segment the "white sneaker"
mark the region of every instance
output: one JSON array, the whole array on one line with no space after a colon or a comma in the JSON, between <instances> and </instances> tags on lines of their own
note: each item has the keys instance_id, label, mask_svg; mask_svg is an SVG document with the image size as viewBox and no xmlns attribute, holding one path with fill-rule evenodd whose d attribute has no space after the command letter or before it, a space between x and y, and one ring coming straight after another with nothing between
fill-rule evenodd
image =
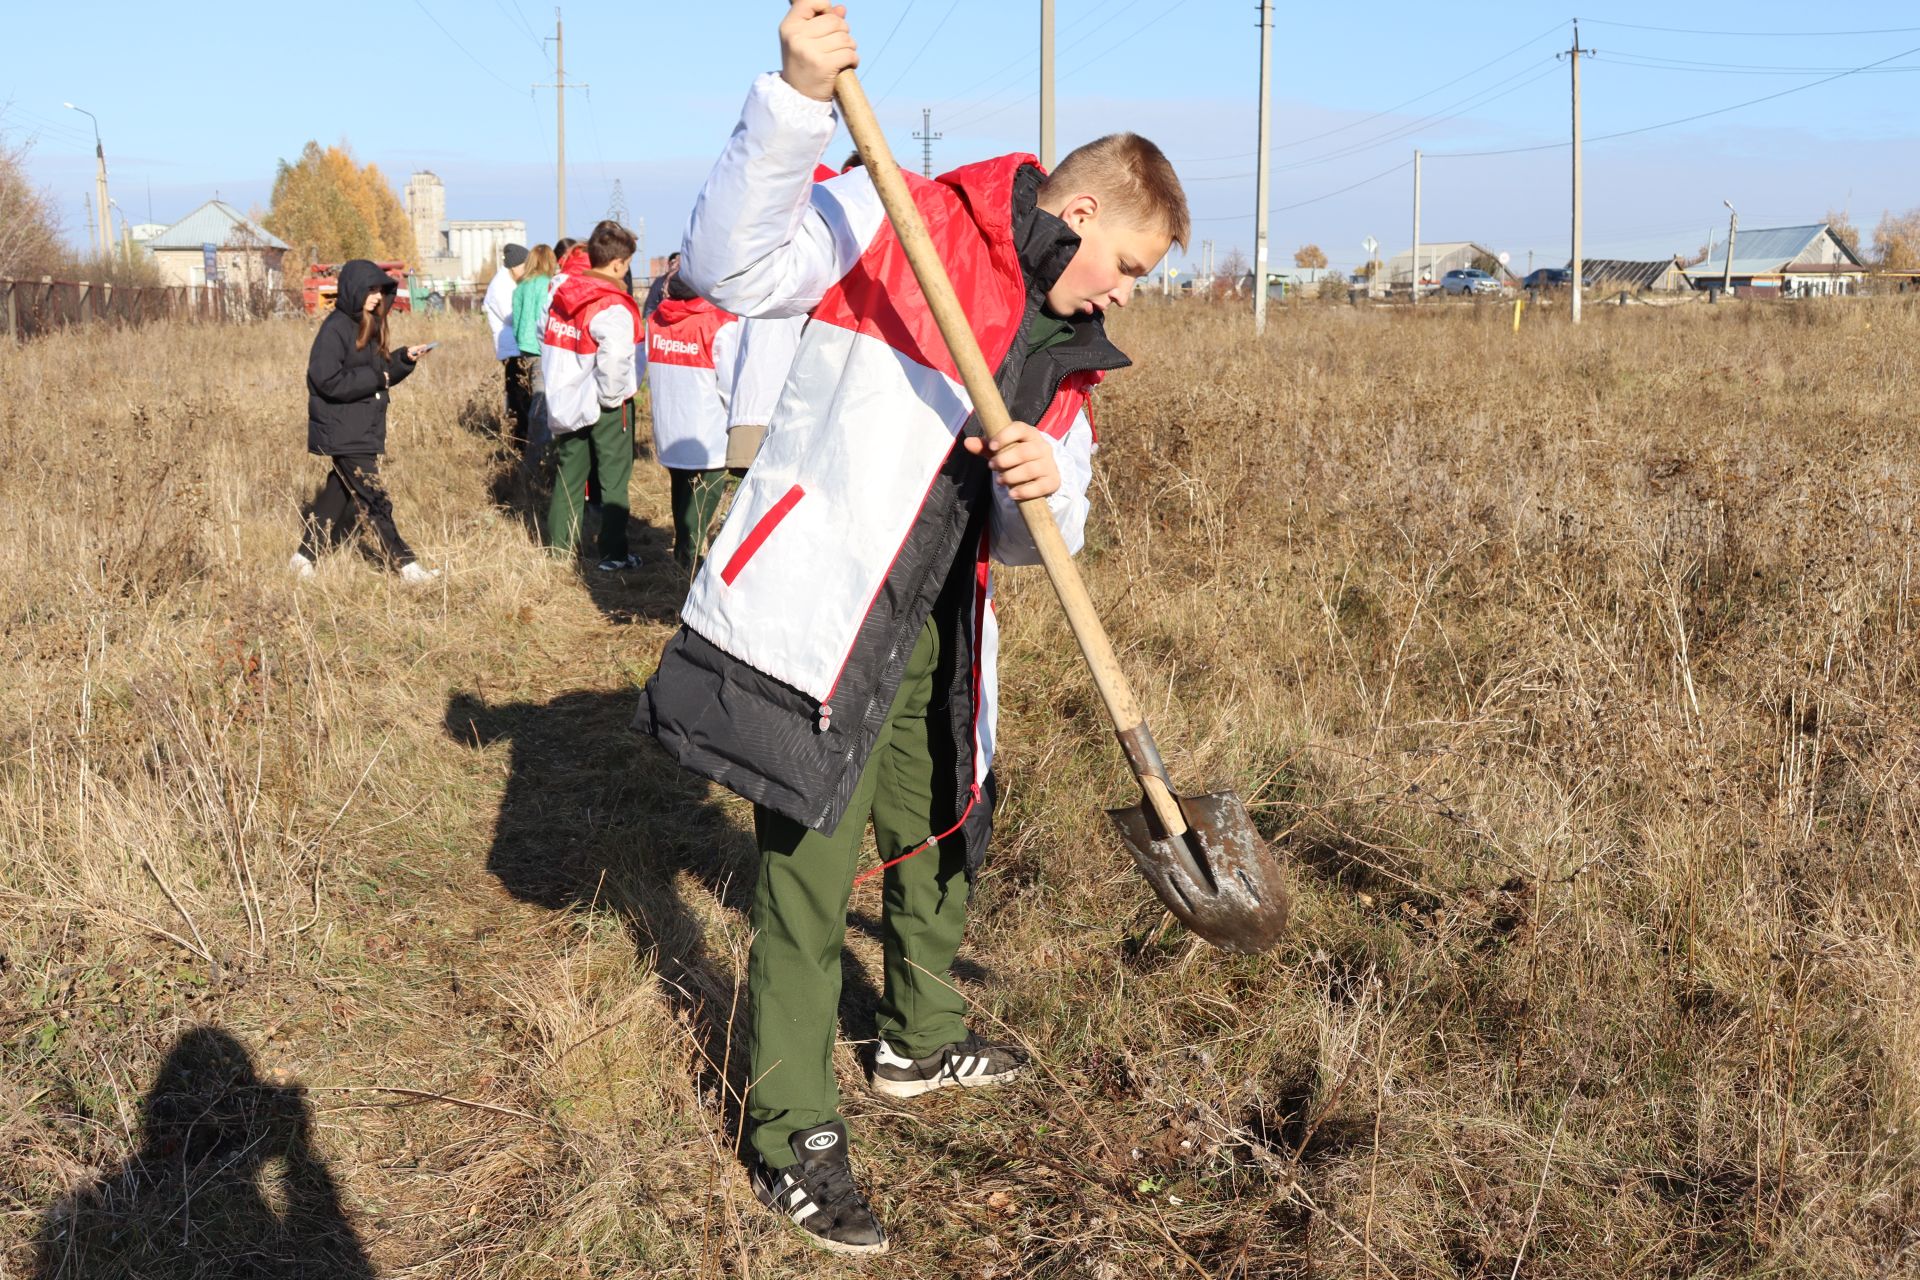
<instances>
[{"instance_id":1,"label":"white sneaker","mask_svg":"<svg viewBox=\"0 0 1920 1280\"><path fill-rule=\"evenodd\" d=\"M313 577L316 571L315 563L303 553L297 552L292 555L288 568L296 577L304 580Z\"/></svg>"},{"instance_id":2,"label":"white sneaker","mask_svg":"<svg viewBox=\"0 0 1920 1280\"><path fill-rule=\"evenodd\" d=\"M399 575L403 581L411 585L422 585L430 583L443 576L440 568L428 569L415 561L408 563L401 568Z\"/></svg>"}]
</instances>

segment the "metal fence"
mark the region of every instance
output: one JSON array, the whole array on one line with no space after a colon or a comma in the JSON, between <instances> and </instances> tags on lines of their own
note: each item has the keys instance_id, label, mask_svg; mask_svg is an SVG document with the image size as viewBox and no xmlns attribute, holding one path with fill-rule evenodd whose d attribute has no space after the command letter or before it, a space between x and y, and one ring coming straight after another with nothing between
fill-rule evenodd
<instances>
[{"instance_id":1,"label":"metal fence","mask_svg":"<svg viewBox=\"0 0 1920 1280\"><path fill-rule=\"evenodd\" d=\"M240 288L229 286L133 286L56 280L44 276L39 281L0 280L0 337L20 342L63 329L89 325L133 326L171 318L210 323L246 322L280 315L299 315L304 311L303 294L297 289ZM438 308L459 312L474 310L479 300L463 293L439 301Z\"/></svg>"}]
</instances>

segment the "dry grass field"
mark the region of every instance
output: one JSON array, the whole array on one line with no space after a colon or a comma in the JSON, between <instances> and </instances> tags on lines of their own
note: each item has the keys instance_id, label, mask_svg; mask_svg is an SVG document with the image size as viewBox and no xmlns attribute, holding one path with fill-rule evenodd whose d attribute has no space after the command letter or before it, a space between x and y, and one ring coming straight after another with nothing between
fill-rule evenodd
<instances>
[{"instance_id":1,"label":"dry grass field","mask_svg":"<svg viewBox=\"0 0 1920 1280\"><path fill-rule=\"evenodd\" d=\"M399 321L447 344L396 397L390 470L402 528L447 577L415 593L349 550L300 584L284 568L319 467L302 453L304 322L68 334L0 356L0 1276L11 1277L1079 1277L1908 1277L1920 1275L1920 382L1920 310L1912 301L1593 310L1586 326L1489 307L1282 310L1258 347L1240 316L1142 302L1117 327L1139 363L1102 393L1094 523L1083 562L1181 784L1236 786L1287 861L1297 898L1290 940L1257 959L1213 952L1167 923L1096 811L1133 793L1043 579L1006 574L1002 824L958 977L981 1022L1031 1043L1041 1069L1009 1089L891 1106L863 1090L854 1053L873 1028L878 881L853 901L841 1059L858 1164L896 1238L892 1257L863 1267L822 1256L754 1204L734 1158L750 815L624 729L684 590L665 552L665 474L638 470L643 572L610 584L544 558L496 441L497 373L473 321Z\"/></svg>"}]
</instances>

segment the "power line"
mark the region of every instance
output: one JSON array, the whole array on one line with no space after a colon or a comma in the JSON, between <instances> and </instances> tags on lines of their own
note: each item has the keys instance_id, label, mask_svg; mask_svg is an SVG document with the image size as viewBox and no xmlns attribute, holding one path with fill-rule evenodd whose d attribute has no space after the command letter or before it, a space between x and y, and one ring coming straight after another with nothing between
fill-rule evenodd
<instances>
[{"instance_id":1,"label":"power line","mask_svg":"<svg viewBox=\"0 0 1920 1280\"><path fill-rule=\"evenodd\" d=\"M916 5L918 0L909 0L903 9L899 17L876 53L872 57L871 62L877 62L890 46L895 36Z\"/></svg>"},{"instance_id":2,"label":"power line","mask_svg":"<svg viewBox=\"0 0 1920 1280\"><path fill-rule=\"evenodd\" d=\"M900 74L876 100L876 105L883 103L888 95L903 82L907 75L931 45L941 30L959 6L961 0L954 0L943 14L919 49L903 68Z\"/></svg>"},{"instance_id":3,"label":"power line","mask_svg":"<svg viewBox=\"0 0 1920 1280\"><path fill-rule=\"evenodd\" d=\"M1162 9L1159 14L1088 59L1061 73L1058 80L1063 81L1101 60L1184 7L1188 0L1176 0ZM964 119L949 122L949 127L956 127L961 124L977 124L1037 98L1037 90L993 110Z\"/></svg>"},{"instance_id":4,"label":"power line","mask_svg":"<svg viewBox=\"0 0 1920 1280\"><path fill-rule=\"evenodd\" d=\"M490 77L508 88L518 92L517 87L504 79L483 63L442 24L426 7L423 0L413 0L416 6L443 35L473 63Z\"/></svg>"},{"instance_id":5,"label":"power line","mask_svg":"<svg viewBox=\"0 0 1920 1280\"><path fill-rule=\"evenodd\" d=\"M1901 27L1876 29L1811 31L1763 31L1700 29L1657 26L1631 23L1588 19L1590 25L1596 25L1664 33L1748 38L1821 38L1913 33L1920 32L1920 27Z\"/></svg>"},{"instance_id":6,"label":"power line","mask_svg":"<svg viewBox=\"0 0 1920 1280\"><path fill-rule=\"evenodd\" d=\"M1316 204L1381 180L1411 166L1412 160L1406 160L1388 169L1353 183L1308 199L1273 208L1270 213L1282 213ZM1192 219L1195 223L1207 223L1229 221L1243 221L1253 218L1251 214Z\"/></svg>"},{"instance_id":7,"label":"power line","mask_svg":"<svg viewBox=\"0 0 1920 1280\"><path fill-rule=\"evenodd\" d=\"M1278 144L1269 150L1276 152L1303 145L1370 123L1428 98L1478 74L1557 33L1561 23L1556 22L1547 30L1481 65L1455 78L1415 96L1363 118L1320 133ZM1192 157L1173 160L1177 164L1204 163L1221 160L1246 158L1258 154L1251 151L1210 157Z\"/></svg>"},{"instance_id":8,"label":"power line","mask_svg":"<svg viewBox=\"0 0 1920 1280\"><path fill-rule=\"evenodd\" d=\"M1626 53L1611 52L1604 56L1610 63L1658 70L1712 74L1779 75L1806 75L1836 73L1852 69L1832 66L1797 66L1719 63L1672 59L1630 52ZM1875 68L1862 74L1896 74L1920 70L1917 66Z\"/></svg>"},{"instance_id":9,"label":"power line","mask_svg":"<svg viewBox=\"0 0 1920 1280\"><path fill-rule=\"evenodd\" d=\"M1441 110L1447 114L1433 114L1364 141L1318 156L1276 167L1276 172L1288 172L1335 160L1344 159L1405 138L1424 129L1445 123L1480 107L1525 88L1555 73L1557 67L1549 65L1526 80L1496 93L1489 92L1534 69L1531 66ZM1224 175L1184 178L1182 182L1191 183L1252 177L1251 171Z\"/></svg>"},{"instance_id":10,"label":"power line","mask_svg":"<svg viewBox=\"0 0 1920 1280\"><path fill-rule=\"evenodd\" d=\"M933 110L940 110L974 93L977 89L990 84L997 86L1003 81L1009 81L1031 73L1030 65L1038 60L1038 53L1030 53L1000 70L978 80L944 100L933 104ZM1143 0L1128 0L1113 12L1102 16L1102 22L1110 26ZM999 89L964 104L957 110L964 114L989 104ZM1059 54L1070 53L1091 39L1100 30L1097 26L1061 48Z\"/></svg>"},{"instance_id":11,"label":"power line","mask_svg":"<svg viewBox=\"0 0 1920 1280\"><path fill-rule=\"evenodd\" d=\"M1602 141L1646 133L1720 115L1787 96L1855 75L1920 52L1920 45L1868 64L1849 69L1812 81L1730 105L1662 122L1590 137L1587 141ZM1474 158L1542 151L1569 146L1567 141L1487 151L1432 153L1447 158Z\"/></svg>"}]
</instances>

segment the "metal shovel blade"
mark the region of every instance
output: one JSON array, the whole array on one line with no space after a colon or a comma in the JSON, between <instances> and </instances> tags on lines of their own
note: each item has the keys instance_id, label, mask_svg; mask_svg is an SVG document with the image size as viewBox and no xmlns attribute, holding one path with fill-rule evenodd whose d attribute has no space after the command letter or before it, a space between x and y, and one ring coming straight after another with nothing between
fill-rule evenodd
<instances>
[{"instance_id":1,"label":"metal shovel blade","mask_svg":"<svg viewBox=\"0 0 1920 1280\"><path fill-rule=\"evenodd\" d=\"M1284 933L1290 904L1276 859L1256 831L1244 803L1232 792L1174 797L1190 828L1184 837L1160 838L1160 827L1143 805L1107 811L1138 867L1166 907L1192 931L1216 946L1234 952L1257 953L1273 947Z\"/></svg>"}]
</instances>

